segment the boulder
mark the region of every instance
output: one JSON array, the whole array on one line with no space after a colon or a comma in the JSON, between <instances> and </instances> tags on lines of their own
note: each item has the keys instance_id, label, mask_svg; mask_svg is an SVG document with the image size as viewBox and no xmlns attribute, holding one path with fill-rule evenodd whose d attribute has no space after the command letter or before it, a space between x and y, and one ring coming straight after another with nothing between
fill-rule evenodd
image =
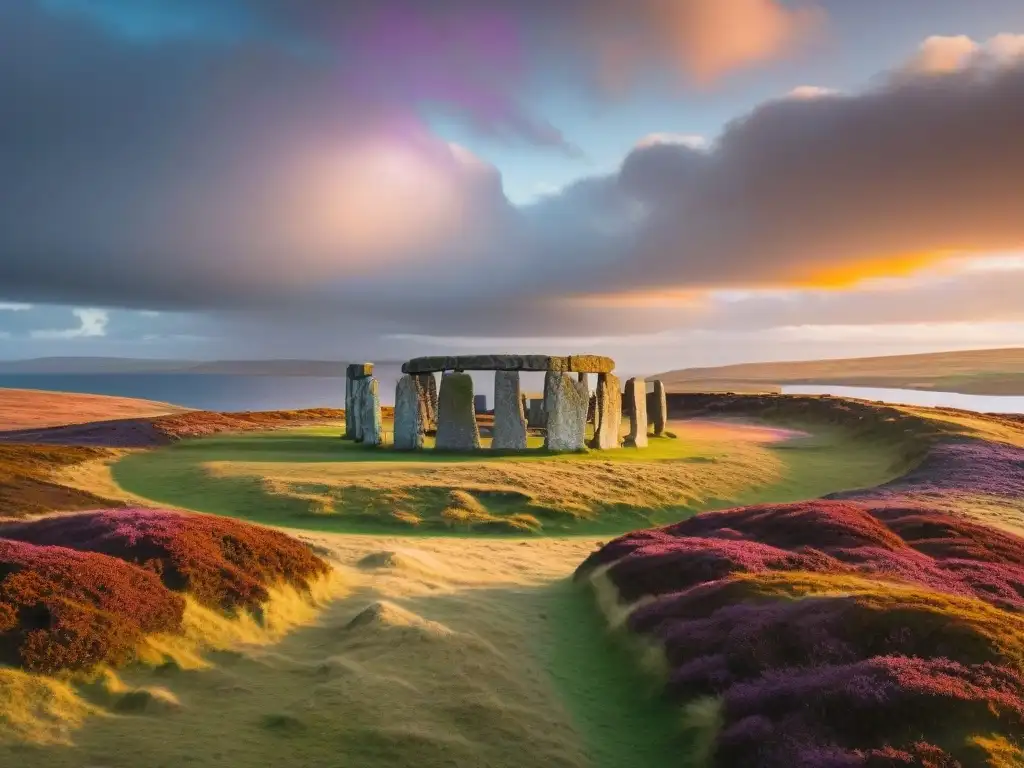
<instances>
[{"instance_id":1,"label":"boulder","mask_svg":"<svg viewBox=\"0 0 1024 768\"><path fill-rule=\"evenodd\" d=\"M594 421L594 436L590 443L590 447L603 450L619 448L620 444L620 431L622 412L622 396L618 377L610 373L598 375Z\"/></svg>"},{"instance_id":2,"label":"boulder","mask_svg":"<svg viewBox=\"0 0 1024 768\"><path fill-rule=\"evenodd\" d=\"M492 449L503 450L524 450L527 446L527 427L521 394L520 375L518 371L496 371L495 376L495 388L494 417L492 433Z\"/></svg>"},{"instance_id":3,"label":"boulder","mask_svg":"<svg viewBox=\"0 0 1024 768\"><path fill-rule=\"evenodd\" d=\"M362 384L361 405L362 405L359 426L361 433L361 442L367 445L378 446L383 443L383 429L381 407L379 397L379 383L374 377L366 379L356 379Z\"/></svg>"},{"instance_id":4,"label":"boulder","mask_svg":"<svg viewBox=\"0 0 1024 768\"><path fill-rule=\"evenodd\" d=\"M646 381L642 378L632 378L626 381L625 392L625 408L630 417L630 432L624 443L627 446L640 448L648 446L647 426Z\"/></svg>"},{"instance_id":5,"label":"boulder","mask_svg":"<svg viewBox=\"0 0 1024 768\"><path fill-rule=\"evenodd\" d=\"M471 451L480 449L480 437L475 414L473 398L473 382L470 374L460 373L450 373L442 378L438 406L438 421L435 445L437 450Z\"/></svg>"},{"instance_id":6,"label":"boulder","mask_svg":"<svg viewBox=\"0 0 1024 768\"><path fill-rule=\"evenodd\" d=\"M653 380L653 392L652 411L650 415L650 419L653 427L653 434L656 436L663 436L666 428L667 420L667 401L665 388L662 380Z\"/></svg>"},{"instance_id":7,"label":"boulder","mask_svg":"<svg viewBox=\"0 0 1024 768\"><path fill-rule=\"evenodd\" d=\"M585 439L587 404L589 399L586 384L559 372L548 372L545 377L545 407L547 424L544 448L554 451L579 451L585 449Z\"/></svg>"},{"instance_id":8,"label":"boulder","mask_svg":"<svg viewBox=\"0 0 1024 768\"><path fill-rule=\"evenodd\" d=\"M394 416L394 449L399 450L417 450L423 448L425 431L424 420L425 416L419 383L412 375L406 374L399 379L396 389Z\"/></svg>"}]
</instances>

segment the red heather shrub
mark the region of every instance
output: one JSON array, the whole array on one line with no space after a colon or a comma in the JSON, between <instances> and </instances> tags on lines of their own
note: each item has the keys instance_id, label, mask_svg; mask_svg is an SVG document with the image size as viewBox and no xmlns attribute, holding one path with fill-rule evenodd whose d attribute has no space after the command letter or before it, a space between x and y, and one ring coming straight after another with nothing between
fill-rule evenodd
<instances>
[{"instance_id":1,"label":"red heather shrub","mask_svg":"<svg viewBox=\"0 0 1024 768\"><path fill-rule=\"evenodd\" d=\"M0 526L0 536L39 545L54 545L104 554L142 566L158 574L169 589L188 593L207 606L228 611L238 607L256 610L268 599L268 587L282 582L305 588L316 577L328 571L328 566L303 543L277 531L240 521L211 515L179 513L165 510L128 509L100 511Z\"/></svg>"},{"instance_id":2,"label":"red heather shrub","mask_svg":"<svg viewBox=\"0 0 1024 768\"><path fill-rule=\"evenodd\" d=\"M733 686L722 696L725 724L716 746L715 763L723 768L737 766L776 768L839 766L991 766L984 744L969 737L973 734L1001 733L1019 743L1024 736L1024 678L1019 669L990 664L968 666L943 659L927 659L887 656L846 665L779 669L767 672L757 681Z\"/></svg>"},{"instance_id":3,"label":"red heather shrub","mask_svg":"<svg viewBox=\"0 0 1024 768\"><path fill-rule=\"evenodd\" d=\"M797 570L825 573L853 573L926 586L947 593L982 598L998 606L1024 610L1024 539L915 505L875 505L850 501L820 500L788 504L755 506L699 515L672 526L627 534L592 554L579 568L580 574L604 563L612 563L609 575L626 600L675 592L736 573Z\"/></svg>"},{"instance_id":4,"label":"red heather shrub","mask_svg":"<svg viewBox=\"0 0 1024 768\"><path fill-rule=\"evenodd\" d=\"M185 601L164 587L154 573L105 555L75 551L60 547L41 547L0 538L0 662L43 673L87 669L101 663L119 664L129 660L133 650L145 634L179 630Z\"/></svg>"}]
</instances>

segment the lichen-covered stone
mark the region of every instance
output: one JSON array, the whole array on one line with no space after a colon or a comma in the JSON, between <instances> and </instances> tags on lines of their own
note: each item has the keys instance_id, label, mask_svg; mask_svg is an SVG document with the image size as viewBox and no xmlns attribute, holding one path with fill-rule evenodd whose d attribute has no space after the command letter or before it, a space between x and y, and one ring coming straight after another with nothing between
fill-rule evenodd
<instances>
[{"instance_id":1,"label":"lichen-covered stone","mask_svg":"<svg viewBox=\"0 0 1024 768\"><path fill-rule=\"evenodd\" d=\"M554 451L577 451L585 449L585 439L587 404L589 399L586 384L559 372L548 372L545 377L545 407L547 424L544 448Z\"/></svg>"},{"instance_id":2,"label":"lichen-covered stone","mask_svg":"<svg viewBox=\"0 0 1024 768\"><path fill-rule=\"evenodd\" d=\"M648 425L646 397L646 381L642 378L632 378L626 381L625 393L626 409L630 416L630 432L623 445L639 448L647 447L648 443L647 429Z\"/></svg>"},{"instance_id":3,"label":"lichen-covered stone","mask_svg":"<svg viewBox=\"0 0 1024 768\"><path fill-rule=\"evenodd\" d=\"M399 379L396 388L394 419L394 449L399 450L417 450L423 447L425 430L423 421L424 415L418 382L412 375L406 374Z\"/></svg>"},{"instance_id":4,"label":"lichen-covered stone","mask_svg":"<svg viewBox=\"0 0 1024 768\"><path fill-rule=\"evenodd\" d=\"M573 355L568 358L568 371L588 373L609 373L613 371L615 367L615 363L613 359L607 357L595 355Z\"/></svg>"},{"instance_id":5,"label":"lichen-covered stone","mask_svg":"<svg viewBox=\"0 0 1024 768\"><path fill-rule=\"evenodd\" d=\"M618 377L610 373L605 373L598 376L594 422L595 426L593 438L589 447L603 450L614 449L620 447L620 431L622 411L622 395Z\"/></svg>"},{"instance_id":6,"label":"lichen-covered stone","mask_svg":"<svg viewBox=\"0 0 1024 768\"><path fill-rule=\"evenodd\" d=\"M663 436L666 428L667 420L667 399L664 385L661 380L653 380L653 387L652 411L650 415L650 419L653 427L653 434L656 436Z\"/></svg>"},{"instance_id":7,"label":"lichen-covered stone","mask_svg":"<svg viewBox=\"0 0 1024 768\"><path fill-rule=\"evenodd\" d=\"M376 446L381 445L383 441L383 429L381 407L379 397L379 385L376 378L356 380L362 383L362 389L361 402L362 406L359 427L361 431L361 442L367 445Z\"/></svg>"},{"instance_id":8,"label":"lichen-covered stone","mask_svg":"<svg viewBox=\"0 0 1024 768\"><path fill-rule=\"evenodd\" d=\"M433 373L413 375L419 401L419 407L421 411L424 431L428 433L435 431L437 426L437 414L438 396L436 379Z\"/></svg>"},{"instance_id":9,"label":"lichen-covered stone","mask_svg":"<svg viewBox=\"0 0 1024 768\"><path fill-rule=\"evenodd\" d=\"M364 362L366 363L349 364L346 371L347 377L354 379L370 378L373 374L374 363Z\"/></svg>"},{"instance_id":10,"label":"lichen-covered stone","mask_svg":"<svg viewBox=\"0 0 1024 768\"><path fill-rule=\"evenodd\" d=\"M597 373L613 371L615 364L611 358L589 355L566 357L539 355L515 355L500 354L492 355L434 356L415 358L401 365L403 373L419 374L446 371L495 370L549 372L547 371Z\"/></svg>"},{"instance_id":11,"label":"lichen-covered stone","mask_svg":"<svg viewBox=\"0 0 1024 768\"><path fill-rule=\"evenodd\" d=\"M521 396L520 375L519 371L496 371L495 376L495 389L494 418L492 436L492 448L499 450L521 450L527 448L527 425L522 405L523 401Z\"/></svg>"},{"instance_id":12,"label":"lichen-covered stone","mask_svg":"<svg viewBox=\"0 0 1024 768\"><path fill-rule=\"evenodd\" d=\"M474 408L473 381L469 374L461 373L450 373L442 378L439 395L438 412L438 423L435 444L437 450L459 450L464 451L480 449L480 437Z\"/></svg>"}]
</instances>

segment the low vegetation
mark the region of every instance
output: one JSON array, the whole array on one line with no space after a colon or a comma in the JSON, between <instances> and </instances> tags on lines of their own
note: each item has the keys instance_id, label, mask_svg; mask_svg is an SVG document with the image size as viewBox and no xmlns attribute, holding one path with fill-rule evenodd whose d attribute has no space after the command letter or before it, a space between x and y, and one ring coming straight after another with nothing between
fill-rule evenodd
<instances>
[{"instance_id":1,"label":"low vegetation","mask_svg":"<svg viewBox=\"0 0 1024 768\"><path fill-rule=\"evenodd\" d=\"M1024 490L1022 475L974 463L1009 452L1020 467L1022 450L1003 445L955 445L887 489L853 493L862 500L822 500L783 505L761 505L703 514L672 526L627 534L592 554L576 573L599 587L606 582L627 605L626 627L662 650L667 668L666 692L687 705L688 729L703 730L710 761L716 766L863 765L1019 765L1024 757L1024 538L905 498L936 487L975 466L975 476L964 478L967 492L979 486L993 494L1019 497Z\"/></svg>"},{"instance_id":2,"label":"low vegetation","mask_svg":"<svg viewBox=\"0 0 1024 768\"><path fill-rule=\"evenodd\" d=\"M329 569L306 545L279 532L228 519L155 510L102 510L0 526L0 659L36 672L89 669L101 663L115 665L126 662L145 635L180 631L186 595L208 607L229 615L241 610L257 614L272 588L282 584L305 588Z\"/></svg>"}]
</instances>

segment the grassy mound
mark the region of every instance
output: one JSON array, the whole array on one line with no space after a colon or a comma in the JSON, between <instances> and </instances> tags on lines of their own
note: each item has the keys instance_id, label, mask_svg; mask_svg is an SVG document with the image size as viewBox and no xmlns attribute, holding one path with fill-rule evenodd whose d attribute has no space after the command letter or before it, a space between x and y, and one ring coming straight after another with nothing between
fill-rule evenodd
<instances>
[{"instance_id":1,"label":"grassy mound","mask_svg":"<svg viewBox=\"0 0 1024 768\"><path fill-rule=\"evenodd\" d=\"M39 673L89 669L101 663L116 665L126 662L145 635L180 631L186 593L205 606L229 613L241 608L257 614L274 586L284 584L305 588L329 568L303 544L280 533L232 520L155 510L109 510L0 526L0 659Z\"/></svg>"},{"instance_id":2,"label":"grassy mound","mask_svg":"<svg viewBox=\"0 0 1024 768\"><path fill-rule=\"evenodd\" d=\"M116 501L62 483L56 476L60 470L93 461L116 457L116 453L105 448L40 445L0 444L0 517L20 517L58 510L69 511L115 506Z\"/></svg>"},{"instance_id":3,"label":"grassy mound","mask_svg":"<svg viewBox=\"0 0 1024 768\"><path fill-rule=\"evenodd\" d=\"M635 602L626 627L662 647L670 670L666 691L701 714L702 727L713 730L715 766L1014 765L1024 757L1024 539L918 505L822 500L784 505L765 505L704 514L670 527L627 534L590 556L577 575L605 574L622 597Z\"/></svg>"}]
</instances>

